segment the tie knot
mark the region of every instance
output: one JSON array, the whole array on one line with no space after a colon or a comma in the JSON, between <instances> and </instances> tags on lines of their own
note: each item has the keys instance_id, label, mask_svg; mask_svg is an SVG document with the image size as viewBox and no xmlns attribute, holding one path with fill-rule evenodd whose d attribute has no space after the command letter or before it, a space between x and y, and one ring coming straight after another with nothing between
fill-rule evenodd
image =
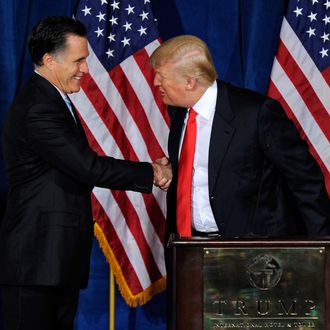
<instances>
[{"instance_id":1,"label":"tie knot","mask_svg":"<svg viewBox=\"0 0 330 330\"><path fill-rule=\"evenodd\" d=\"M197 117L197 112L192 108L190 108L188 115L187 125L189 126L193 123L195 123L196 115Z\"/></svg>"},{"instance_id":2,"label":"tie knot","mask_svg":"<svg viewBox=\"0 0 330 330\"><path fill-rule=\"evenodd\" d=\"M196 118L197 114L197 112L192 108L190 108L189 113L189 120L192 119Z\"/></svg>"}]
</instances>

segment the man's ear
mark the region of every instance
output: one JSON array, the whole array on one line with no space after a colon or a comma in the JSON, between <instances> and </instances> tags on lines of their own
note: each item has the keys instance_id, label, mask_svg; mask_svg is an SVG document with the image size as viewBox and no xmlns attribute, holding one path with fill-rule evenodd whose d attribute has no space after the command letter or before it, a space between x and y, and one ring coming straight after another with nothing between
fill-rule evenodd
<instances>
[{"instance_id":1,"label":"man's ear","mask_svg":"<svg viewBox=\"0 0 330 330\"><path fill-rule=\"evenodd\" d=\"M49 69L51 70L54 64L54 58L51 54L47 53L46 52L43 56L43 65Z\"/></svg>"},{"instance_id":2,"label":"man's ear","mask_svg":"<svg viewBox=\"0 0 330 330\"><path fill-rule=\"evenodd\" d=\"M190 77L192 78L188 78L186 86L187 90L194 90L196 88L197 84L197 78L195 77Z\"/></svg>"}]
</instances>

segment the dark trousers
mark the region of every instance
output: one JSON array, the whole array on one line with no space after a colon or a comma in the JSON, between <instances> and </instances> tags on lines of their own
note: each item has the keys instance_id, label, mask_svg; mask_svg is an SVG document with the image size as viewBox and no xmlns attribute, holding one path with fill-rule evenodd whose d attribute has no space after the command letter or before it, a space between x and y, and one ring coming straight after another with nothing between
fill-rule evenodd
<instances>
[{"instance_id":1,"label":"dark trousers","mask_svg":"<svg viewBox=\"0 0 330 330\"><path fill-rule=\"evenodd\" d=\"M79 289L71 290L53 287L25 286L3 286L1 289L3 330L72 330L78 303L79 295Z\"/></svg>"}]
</instances>

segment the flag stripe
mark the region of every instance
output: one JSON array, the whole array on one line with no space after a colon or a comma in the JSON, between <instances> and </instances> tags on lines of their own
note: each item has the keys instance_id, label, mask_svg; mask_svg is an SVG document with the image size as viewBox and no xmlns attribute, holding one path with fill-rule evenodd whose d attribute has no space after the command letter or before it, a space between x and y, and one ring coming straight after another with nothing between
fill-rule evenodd
<instances>
[{"instance_id":1,"label":"flag stripe","mask_svg":"<svg viewBox=\"0 0 330 330\"><path fill-rule=\"evenodd\" d=\"M322 70L322 75L328 85L330 86L330 67L328 68L323 71Z\"/></svg>"}]
</instances>

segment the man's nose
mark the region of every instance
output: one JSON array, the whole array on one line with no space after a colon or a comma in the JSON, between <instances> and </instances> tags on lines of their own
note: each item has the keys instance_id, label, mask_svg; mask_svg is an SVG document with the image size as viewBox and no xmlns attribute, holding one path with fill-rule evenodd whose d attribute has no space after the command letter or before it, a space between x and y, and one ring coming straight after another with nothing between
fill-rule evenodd
<instances>
[{"instance_id":1,"label":"man's nose","mask_svg":"<svg viewBox=\"0 0 330 330\"><path fill-rule=\"evenodd\" d=\"M160 86L160 79L159 74L156 74L153 81L154 86Z\"/></svg>"},{"instance_id":2,"label":"man's nose","mask_svg":"<svg viewBox=\"0 0 330 330\"><path fill-rule=\"evenodd\" d=\"M83 62L80 67L80 71L86 74L90 71L89 70L87 62Z\"/></svg>"}]
</instances>

